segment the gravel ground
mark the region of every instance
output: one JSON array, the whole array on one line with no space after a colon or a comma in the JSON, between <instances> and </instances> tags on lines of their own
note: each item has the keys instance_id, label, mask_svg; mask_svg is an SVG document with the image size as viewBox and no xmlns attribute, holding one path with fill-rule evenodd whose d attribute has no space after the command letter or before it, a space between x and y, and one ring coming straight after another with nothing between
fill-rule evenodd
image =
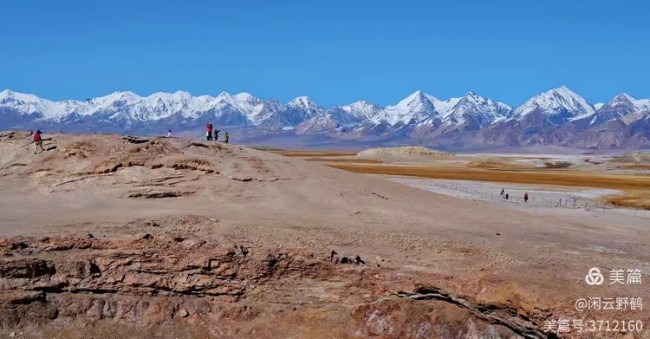
<instances>
[{"instance_id":1,"label":"gravel ground","mask_svg":"<svg viewBox=\"0 0 650 339\"><path fill-rule=\"evenodd\" d=\"M550 208L556 209L560 207L571 209L580 214L597 212L602 213L606 212L650 218L650 211L607 207L603 210L602 198L609 195L622 194L620 190L591 188L538 186L507 183L492 183L480 181L462 180L428 179L418 179L402 177L388 177L388 180L425 190L453 197L474 200L494 202L512 208L538 209L546 210ZM530 195L528 203L524 203L523 197L526 192ZM500 193L502 189L509 195L508 201Z\"/></svg>"}]
</instances>

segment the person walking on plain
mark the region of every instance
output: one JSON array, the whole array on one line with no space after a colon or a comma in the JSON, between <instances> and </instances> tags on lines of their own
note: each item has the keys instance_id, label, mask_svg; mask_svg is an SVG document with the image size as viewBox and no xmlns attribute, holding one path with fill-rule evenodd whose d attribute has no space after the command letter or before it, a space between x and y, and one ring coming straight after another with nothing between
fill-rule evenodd
<instances>
[{"instance_id":1,"label":"person walking on plain","mask_svg":"<svg viewBox=\"0 0 650 339\"><path fill-rule=\"evenodd\" d=\"M525 192L524 197L524 202L527 203L529 197L527 192Z\"/></svg>"}]
</instances>

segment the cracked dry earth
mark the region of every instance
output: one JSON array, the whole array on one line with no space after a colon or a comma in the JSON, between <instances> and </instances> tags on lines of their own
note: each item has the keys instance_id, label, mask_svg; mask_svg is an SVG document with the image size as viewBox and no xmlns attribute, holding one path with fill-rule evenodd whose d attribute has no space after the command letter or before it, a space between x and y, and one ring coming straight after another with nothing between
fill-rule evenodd
<instances>
[{"instance_id":1,"label":"cracked dry earth","mask_svg":"<svg viewBox=\"0 0 650 339\"><path fill-rule=\"evenodd\" d=\"M639 319L648 324L648 311L576 311L573 306L577 298L623 296L650 298L647 287L617 285L593 287L585 285L584 276L590 267L642 269L645 280L650 264L648 226L633 219L578 220L555 215L539 221L539 216L482 202L466 201L418 190L377 178L349 173L242 147L163 138L143 139L109 135L55 135L45 145L48 151L34 156L25 132L0 132L0 324L0 337L51 338L230 338L247 337L274 338L498 338L595 337L648 338L648 332L622 333L603 332L554 334L545 330L544 322L553 319Z\"/></svg>"}]
</instances>

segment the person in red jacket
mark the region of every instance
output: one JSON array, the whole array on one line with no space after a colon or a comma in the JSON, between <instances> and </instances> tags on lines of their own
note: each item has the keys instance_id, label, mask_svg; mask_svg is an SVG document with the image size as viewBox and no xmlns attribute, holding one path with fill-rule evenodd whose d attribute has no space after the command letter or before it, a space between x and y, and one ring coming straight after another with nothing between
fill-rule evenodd
<instances>
[{"instance_id":1,"label":"person in red jacket","mask_svg":"<svg viewBox=\"0 0 650 339\"><path fill-rule=\"evenodd\" d=\"M36 130L33 136L33 141L35 145L34 152L34 154L36 154L38 149L40 148L41 153L42 152L46 150L43 148L41 132L40 130Z\"/></svg>"},{"instance_id":2,"label":"person in red jacket","mask_svg":"<svg viewBox=\"0 0 650 339\"><path fill-rule=\"evenodd\" d=\"M212 138L213 124L210 123L206 124L206 126L207 131L206 132L206 140L211 142Z\"/></svg>"}]
</instances>

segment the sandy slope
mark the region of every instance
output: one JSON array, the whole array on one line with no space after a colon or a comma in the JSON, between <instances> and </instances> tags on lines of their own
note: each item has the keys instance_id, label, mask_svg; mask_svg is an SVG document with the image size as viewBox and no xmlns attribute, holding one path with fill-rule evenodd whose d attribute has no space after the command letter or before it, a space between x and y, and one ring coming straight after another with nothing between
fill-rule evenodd
<instances>
[{"instance_id":1,"label":"sandy slope","mask_svg":"<svg viewBox=\"0 0 650 339\"><path fill-rule=\"evenodd\" d=\"M387 325L375 326L374 302L408 286L434 286L482 305L513 310L516 314L505 315L541 330L544 319L584 316L572 309L574 300L595 294L640 296L650 300L648 289L629 286L586 287L583 278L590 267L641 269L650 273L650 233L642 219L604 219L582 220L560 214L544 216L480 201L471 201L440 195L365 175L351 173L308 162L233 145L210 144L179 139L154 139L136 145L119 136L54 135L46 147L57 147L42 154L33 155L26 134L0 137L0 207L0 233L4 236L44 236L93 234L94 238L120 239L147 233L157 237L184 237L222 244L243 244L252 249L301 249L327 259L331 250L362 258L384 288L373 287L368 297L350 296L344 291L364 285L361 278L351 278L345 287L323 280L311 288L318 288L320 298L330 294L337 302L321 300L319 308L297 303L298 315L280 317L279 323L287 324L302 319L290 329L297 336L324 336L328 327L339 326L340 336L385 335L389 337L404 337L408 321L397 322L391 315L419 311L439 318L449 306L431 306L425 311L395 306L381 311ZM507 328L471 313L457 316L470 321L436 318L435 325L458 330L461 336L480 336L492 326ZM247 294L244 300L254 300L263 314L275 302ZM275 337L274 324L256 318L257 329ZM648 312L620 312L616 315L650 320ZM345 300L359 302L335 317L341 310L332 306ZM307 281L293 281L296 288L307 288ZM402 281L381 280L396 273ZM50 327L38 327L31 333L45 333ZM209 335L228 335L224 332L206 330ZM344 315L360 314L355 322ZM96 332L106 325L95 323ZM174 325L172 333L184 327ZM444 337L433 332L426 336ZM596 312L590 316L608 315Z\"/></svg>"},{"instance_id":2,"label":"sandy slope","mask_svg":"<svg viewBox=\"0 0 650 339\"><path fill-rule=\"evenodd\" d=\"M629 162L643 164L650 164L650 152L642 152L638 151L640 152L630 152L626 153L621 156L614 159L615 162Z\"/></svg>"},{"instance_id":3,"label":"sandy slope","mask_svg":"<svg viewBox=\"0 0 650 339\"><path fill-rule=\"evenodd\" d=\"M372 159L387 162L430 162L442 159L449 159L453 157L452 154L427 148L419 146L404 146L402 147L374 148L361 151L357 155L358 158L365 159Z\"/></svg>"}]
</instances>

